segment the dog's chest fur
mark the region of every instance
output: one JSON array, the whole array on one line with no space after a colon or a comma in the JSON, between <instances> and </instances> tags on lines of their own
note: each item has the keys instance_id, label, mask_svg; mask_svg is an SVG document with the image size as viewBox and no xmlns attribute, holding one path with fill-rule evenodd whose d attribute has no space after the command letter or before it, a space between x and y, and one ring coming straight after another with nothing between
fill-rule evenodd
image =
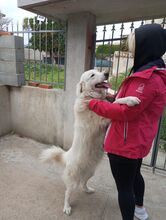
<instances>
[{"instance_id":1,"label":"dog's chest fur","mask_svg":"<svg viewBox=\"0 0 166 220\"><path fill-rule=\"evenodd\" d=\"M92 158L95 164L95 160L97 161L96 162L102 157L103 153L103 147L104 139L107 127L109 123L109 120L99 116L87 108L83 111L79 111L78 108L75 108L75 118L74 129L74 133L73 146L77 146L77 150L80 154L81 158L85 153L85 157Z\"/></svg>"}]
</instances>

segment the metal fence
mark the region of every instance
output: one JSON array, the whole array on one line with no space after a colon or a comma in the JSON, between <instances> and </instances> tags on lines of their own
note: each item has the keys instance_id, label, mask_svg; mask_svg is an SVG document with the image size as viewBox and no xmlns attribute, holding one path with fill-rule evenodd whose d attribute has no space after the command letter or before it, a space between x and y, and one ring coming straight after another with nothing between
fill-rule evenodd
<instances>
[{"instance_id":1,"label":"metal fence","mask_svg":"<svg viewBox=\"0 0 166 220\"><path fill-rule=\"evenodd\" d=\"M128 51L127 47L126 42L127 37L133 30L141 25L148 23L157 23L161 24L165 29L166 25L166 21L165 17L160 19L155 19L144 21L130 22L126 23L105 25L97 27L96 42L95 63L95 67L101 71L107 69L110 73L110 79L112 86L112 90L117 90L121 83L128 75L133 64L133 59L132 55ZM160 121L159 127L152 149L150 153L144 160L144 164L153 167L153 170L160 169L166 171L166 108L162 118ZM164 55L163 58L166 63L166 55Z\"/></svg>"},{"instance_id":2,"label":"metal fence","mask_svg":"<svg viewBox=\"0 0 166 220\"><path fill-rule=\"evenodd\" d=\"M32 19L24 19L23 25L18 23L16 25L12 24L7 27L7 31L13 32L16 35L24 37L25 60L24 67L25 77L27 82L34 82L42 84L47 84L51 85L55 88L64 88L65 76L65 49L66 37L65 24L56 22L45 18L40 19L36 17ZM133 56L128 52L126 42L127 36L136 28L146 23L159 23L164 27L166 26L166 22L165 18L155 20L141 21L116 24L105 25L97 27L96 40L95 67L101 71L106 68L110 72L112 88L116 91L124 78L126 78L133 64ZM144 163L148 165L158 169L166 170L166 109L163 118L160 122L159 129L151 152L148 157L144 159ZM164 60L166 61L166 56L163 56Z\"/></svg>"},{"instance_id":3,"label":"metal fence","mask_svg":"<svg viewBox=\"0 0 166 220\"><path fill-rule=\"evenodd\" d=\"M65 45L66 39L65 24L50 20L46 18L39 19L37 16L34 18L25 18L22 24L17 23L16 25L12 23L7 27L7 31L11 32L15 35L20 36L24 38L24 54L25 58L24 67L25 78L27 82L34 82L42 84L48 84L56 88L64 88L65 72Z\"/></svg>"}]
</instances>

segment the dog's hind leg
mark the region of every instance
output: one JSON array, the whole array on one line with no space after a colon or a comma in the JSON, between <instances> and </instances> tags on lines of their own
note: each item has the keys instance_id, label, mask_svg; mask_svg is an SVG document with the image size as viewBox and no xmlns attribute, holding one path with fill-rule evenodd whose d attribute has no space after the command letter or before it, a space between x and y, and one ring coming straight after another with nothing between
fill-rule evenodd
<instances>
[{"instance_id":1,"label":"dog's hind leg","mask_svg":"<svg viewBox=\"0 0 166 220\"><path fill-rule=\"evenodd\" d=\"M70 215L72 211L70 203L70 199L72 192L76 189L78 184L74 182L71 183L70 181L70 184L67 184L66 187L65 195L64 204L63 212L68 215Z\"/></svg>"},{"instance_id":2,"label":"dog's hind leg","mask_svg":"<svg viewBox=\"0 0 166 220\"><path fill-rule=\"evenodd\" d=\"M71 170L70 169L66 169L64 172L63 179L65 183L66 187L65 195L64 204L63 212L68 215L70 215L72 210L71 207L70 202L70 198L72 193L78 186L77 180L76 182L75 180L71 174L73 173L69 171Z\"/></svg>"},{"instance_id":3,"label":"dog's hind leg","mask_svg":"<svg viewBox=\"0 0 166 220\"><path fill-rule=\"evenodd\" d=\"M83 191L90 194L90 193L94 193L95 191L95 190L87 185L87 182L81 184Z\"/></svg>"},{"instance_id":4,"label":"dog's hind leg","mask_svg":"<svg viewBox=\"0 0 166 220\"><path fill-rule=\"evenodd\" d=\"M68 187L66 190L65 194L64 205L63 211L65 214L70 215L71 213L70 198L71 194L73 190L73 187Z\"/></svg>"},{"instance_id":5,"label":"dog's hind leg","mask_svg":"<svg viewBox=\"0 0 166 220\"><path fill-rule=\"evenodd\" d=\"M84 178L81 182L81 186L84 192L89 193L94 193L95 191L95 190L87 185L88 180L94 175L92 173L90 174Z\"/></svg>"}]
</instances>

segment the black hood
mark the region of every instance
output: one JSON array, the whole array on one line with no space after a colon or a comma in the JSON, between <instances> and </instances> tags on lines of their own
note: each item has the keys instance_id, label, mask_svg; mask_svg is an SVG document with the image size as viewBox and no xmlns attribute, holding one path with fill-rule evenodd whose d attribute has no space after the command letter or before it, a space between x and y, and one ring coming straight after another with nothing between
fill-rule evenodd
<instances>
[{"instance_id":1,"label":"black hood","mask_svg":"<svg viewBox=\"0 0 166 220\"><path fill-rule=\"evenodd\" d=\"M155 65L161 68L161 67L165 67L164 61L161 58L164 53L165 53L166 49L166 30L165 30L158 24L147 24L135 29L135 53L133 71L135 72L139 70L139 71L150 67Z\"/></svg>"}]
</instances>

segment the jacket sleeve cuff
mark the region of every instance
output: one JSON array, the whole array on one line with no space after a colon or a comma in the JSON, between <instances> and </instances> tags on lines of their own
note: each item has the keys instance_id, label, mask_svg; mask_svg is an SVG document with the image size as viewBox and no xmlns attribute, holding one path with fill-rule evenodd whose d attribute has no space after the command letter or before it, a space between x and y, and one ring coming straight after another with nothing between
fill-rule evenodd
<instances>
[{"instance_id":1,"label":"jacket sleeve cuff","mask_svg":"<svg viewBox=\"0 0 166 220\"><path fill-rule=\"evenodd\" d=\"M96 103L97 102L99 101L97 100L94 99L90 100L90 101L88 105L88 108L91 110L93 110L94 106Z\"/></svg>"}]
</instances>

